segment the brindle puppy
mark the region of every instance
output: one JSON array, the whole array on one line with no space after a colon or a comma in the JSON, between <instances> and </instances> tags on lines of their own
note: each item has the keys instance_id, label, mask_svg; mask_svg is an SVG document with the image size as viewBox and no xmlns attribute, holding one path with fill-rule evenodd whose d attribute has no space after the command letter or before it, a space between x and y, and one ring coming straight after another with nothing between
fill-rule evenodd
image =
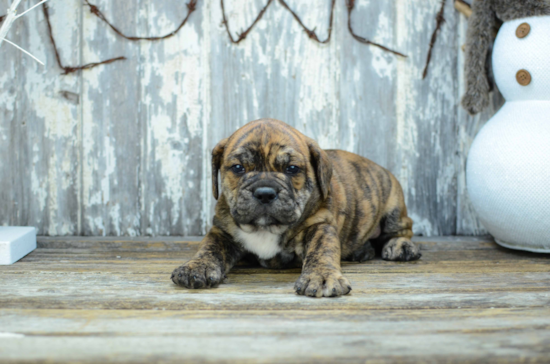
<instances>
[{"instance_id":1,"label":"brindle puppy","mask_svg":"<svg viewBox=\"0 0 550 364\"><path fill-rule=\"evenodd\" d=\"M341 274L340 259L361 262L374 258L376 247L380 250L383 259L395 261L417 260L421 256L419 248L412 243L412 220L408 217L400 184L391 173L373 162L358 155L339 150L322 150L316 142L285 123L271 119L262 119L248 123L215 147L212 154L212 183L214 196L218 201L212 228L203 240L195 257L174 271L171 277L174 283L189 288L212 288L218 286L230 269L246 255L252 253L264 267L281 268L302 264L302 273L295 285L297 294L315 297L333 297L347 294L352 290L349 281ZM221 177L221 196L218 189L218 170Z\"/></svg>"}]
</instances>

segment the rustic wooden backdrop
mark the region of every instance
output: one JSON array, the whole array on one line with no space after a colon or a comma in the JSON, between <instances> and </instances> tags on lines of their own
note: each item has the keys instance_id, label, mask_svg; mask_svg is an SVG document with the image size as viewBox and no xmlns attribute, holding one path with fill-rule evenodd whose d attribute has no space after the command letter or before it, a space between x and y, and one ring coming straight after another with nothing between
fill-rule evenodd
<instances>
[{"instance_id":1,"label":"rustic wooden backdrop","mask_svg":"<svg viewBox=\"0 0 550 364\"><path fill-rule=\"evenodd\" d=\"M468 200L465 185L465 159L474 135L503 100L495 94L493 106L481 116L471 118L458 106L463 87L461 67L467 20L455 11L451 1L447 1L444 24L434 49L432 65L425 81L420 78L441 0L357 0L353 20L355 32L409 55L404 59L355 41L347 30L347 10L344 0L336 1L332 41L324 46L311 41L288 12L275 1L255 28L240 45L231 44L223 24L220 2L200 0L188 23L175 37L159 42L130 42L118 36L77 0L51 0L50 9L53 30L64 64L76 65L124 55L128 60L65 76L60 75L41 9L19 19L7 37L47 62L45 68L4 42L0 50L0 225L36 225L42 235L201 235L209 226L214 202L211 191L209 154L216 142L250 120L268 116L286 121L319 141L324 148L340 148L359 153L390 169L403 185L415 233L427 235L484 234ZM133 35L159 35L172 31L188 12L184 1L167 0L95 1L98 6L123 32ZM289 4L322 39L327 35L330 0L287 0ZM224 0L230 27L234 35L250 24L267 0ZM0 0L0 13L5 13L9 1ZM26 8L36 2L22 2Z\"/></svg>"}]
</instances>

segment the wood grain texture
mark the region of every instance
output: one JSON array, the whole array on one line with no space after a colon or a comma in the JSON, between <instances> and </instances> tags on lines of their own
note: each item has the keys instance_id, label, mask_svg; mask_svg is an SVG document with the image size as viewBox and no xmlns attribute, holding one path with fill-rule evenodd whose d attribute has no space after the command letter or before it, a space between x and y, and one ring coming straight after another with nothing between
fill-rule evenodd
<instances>
[{"instance_id":1,"label":"wood grain texture","mask_svg":"<svg viewBox=\"0 0 550 364\"><path fill-rule=\"evenodd\" d=\"M0 159L0 225L35 225L43 235L149 236L205 234L210 224L215 200L211 197L210 151L217 142L247 122L264 116L282 119L318 141L323 148L339 148L359 153L390 169L402 183L416 234L432 236L447 234L486 235L468 200L464 172L468 149L478 130L503 101L496 92L494 106L479 117L471 118L458 106L462 90L462 52L466 23L449 1L445 10L446 21L436 44L428 77L423 82L421 75L440 0L356 1L352 22L357 34L409 55L406 59L354 41L347 29L347 10L343 0L336 3L331 43L321 45L312 41L284 7L275 0L246 39L238 45L231 44L223 24L219 2L199 1L186 26L175 37L159 42L131 42L119 37L77 0L59 0L51 3L52 23L63 61L70 66L124 55L129 59L67 76L59 75L40 10L18 20L10 33L11 38L47 62L44 68L5 44L0 51L0 153L9 157ZM129 35L162 35L174 30L188 12L185 2L143 0L126 2L97 1L103 13L123 32ZM331 1L286 1L321 40L327 37ZM235 34L248 27L265 4L265 0L224 0L231 33ZM0 13L7 8L8 0L0 0Z\"/></svg>"},{"instance_id":2,"label":"wood grain texture","mask_svg":"<svg viewBox=\"0 0 550 364\"><path fill-rule=\"evenodd\" d=\"M339 7L334 39L338 44L337 56L339 64L342 65L339 80L339 117L340 145L349 151L365 156L390 170L399 178L400 169L396 167L397 117L396 113L398 64L408 61L375 47L369 47L353 40L347 28L348 12ZM397 23L397 10L394 2L364 1L356 1L352 19L353 28L356 33L375 42L406 53L398 44L396 31ZM375 91L372 85L377 85Z\"/></svg>"},{"instance_id":3,"label":"wood grain texture","mask_svg":"<svg viewBox=\"0 0 550 364\"><path fill-rule=\"evenodd\" d=\"M446 23L439 33L437 47L434 48L431 66L427 78L422 80L422 75L429 44L422 42L420 47L417 39L429 39L436 25L434 16L440 7L441 1L411 1L403 0L397 2L398 16L398 33L399 45L410 56L407 60L399 63L397 87L398 91L396 103L398 124L397 139L399 147L397 157L399 170L397 175L404 187L409 213L416 225L415 232L426 231L428 235L445 235L454 234L456 229L456 190L455 147L458 141L456 137L457 89L458 78L456 61L458 50L456 32L457 15L449 1L446 5L445 14Z\"/></svg>"},{"instance_id":4,"label":"wood grain texture","mask_svg":"<svg viewBox=\"0 0 550 364\"><path fill-rule=\"evenodd\" d=\"M182 311L58 310L1 310L3 327L22 336L2 338L3 360L37 360L54 359L58 362L76 361L81 362L138 362L192 360L196 362L317 362L416 362L420 361L453 363L458 362L544 362L550 325L548 308L539 308L529 312L513 309L461 310L449 314L449 310L411 311L365 311L359 310L307 312L287 311L284 315L263 311L238 311L228 312ZM518 314L522 316L511 323L507 319Z\"/></svg>"},{"instance_id":5,"label":"wood grain texture","mask_svg":"<svg viewBox=\"0 0 550 364\"><path fill-rule=\"evenodd\" d=\"M141 226L143 235L195 235L203 232L202 195L203 164L210 165L210 158L204 158L203 125L208 115L204 89L208 79L209 54L203 50L205 40L203 26L207 6L206 2L199 2L199 7L182 30L176 36L160 42L142 42L140 56L142 61L141 88L141 108L139 117L144 125L143 153L144 161L140 178L142 211ZM161 2L141 1L146 14L143 20L147 24L143 33L159 35L170 33L188 12L186 2Z\"/></svg>"},{"instance_id":6,"label":"wood grain texture","mask_svg":"<svg viewBox=\"0 0 550 364\"><path fill-rule=\"evenodd\" d=\"M45 62L50 66L46 68L5 43L0 52L0 138L1 142L0 175L0 225L32 225L37 227L42 234L55 235L70 235L78 233L78 221L79 201L78 196L79 176L78 171L79 151L78 134L81 111L78 100L80 79L70 77L60 77L60 71L56 66L54 53L48 38L46 25L41 10L34 10L17 21L7 37ZM53 30L59 36L58 46L62 59L68 63L78 63L80 56L79 47L80 7L66 7L56 2L51 7ZM7 8L7 2L2 0L1 13ZM29 3L21 3L22 10Z\"/></svg>"},{"instance_id":7,"label":"wood grain texture","mask_svg":"<svg viewBox=\"0 0 550 364\"><path fill-rule=\"evenodd\" d=\"M59 238L39 238L40 247L18 263L0 268L0 362L211 362L316 362L379 363L402 362L488 363L547 362L550 337L550 258L546 255L507 250L484 238L415 238L423 253L422 260L410 263L387 262L377 259L361 264L344 264L343 271L355 287L349 296L331 299L313 299L296 295L291 288L300 270L271 270L241 265L231 271L228 282L213 290L187 290L173 285L169 278L173 267L192 256L198 248L197 238L187 241L177 238Z\"/></svg>"},{"instance_id":8,"label":"wood grain texture","mask_svg":"<svg viewBox=\"0 0 550 364\"><path fill-rule=\"evenodd\" d=\"M122 42L113 31L86 10L83 17L82 38L83 57L88 63L123 55L127 57L126 61L106 67L98 67L82 73L82 125L81 146L82 150L81 233L85 235L127 235L132 236L141 234L141 206L139 197L141 192L142 141L141 92L141 63L140 54L141 42ZM96 4L104 9L106 16L114 21L123 32L133 34L143 31L140 25L143 16L139 2L113 2L102 0Z\"/></svg>"}]
</instances>

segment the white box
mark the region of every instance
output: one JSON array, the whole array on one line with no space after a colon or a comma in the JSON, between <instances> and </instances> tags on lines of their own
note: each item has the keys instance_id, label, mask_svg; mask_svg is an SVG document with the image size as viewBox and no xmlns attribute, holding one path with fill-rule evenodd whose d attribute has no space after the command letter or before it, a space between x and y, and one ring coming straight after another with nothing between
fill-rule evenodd
<instances>
[{"instance_id":1,"label":"white box","mask_svg":"<svg viewBox=\"0 0 550 364\"><path fill-rule=\"evenodd\" d=\"M36 235L36 229L33 227L8 227L0 226L0 265L8 265L14 263L37 248Z\"/></svg>"}]
</instances>

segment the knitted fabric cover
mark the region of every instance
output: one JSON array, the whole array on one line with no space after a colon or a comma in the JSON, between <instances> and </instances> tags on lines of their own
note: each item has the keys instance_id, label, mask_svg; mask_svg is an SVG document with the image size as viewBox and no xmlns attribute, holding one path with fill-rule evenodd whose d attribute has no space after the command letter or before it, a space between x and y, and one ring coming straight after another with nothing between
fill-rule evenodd
<instances>
[{"instance_id":1,"label":"knitted fabric cover","mask_svg":"<svg viewBox=\"0 0 550 364\"><path fill-rule=\"evenodd\" d=\"M467 167L467 185L470 198L483 224L496 239L499 244L512 248L540 252L550 252L550 16L518 19L504 23L496 39L493 52L493 66L496 82L507 102L491 120L480 131L470 150ZM523 87L516 79L516 73L521 70L528 71L532 79L529 85ZM529 23L531 30L525 38L516 37L516 30L521 23Z\"/></svg>"}]
</instances>

